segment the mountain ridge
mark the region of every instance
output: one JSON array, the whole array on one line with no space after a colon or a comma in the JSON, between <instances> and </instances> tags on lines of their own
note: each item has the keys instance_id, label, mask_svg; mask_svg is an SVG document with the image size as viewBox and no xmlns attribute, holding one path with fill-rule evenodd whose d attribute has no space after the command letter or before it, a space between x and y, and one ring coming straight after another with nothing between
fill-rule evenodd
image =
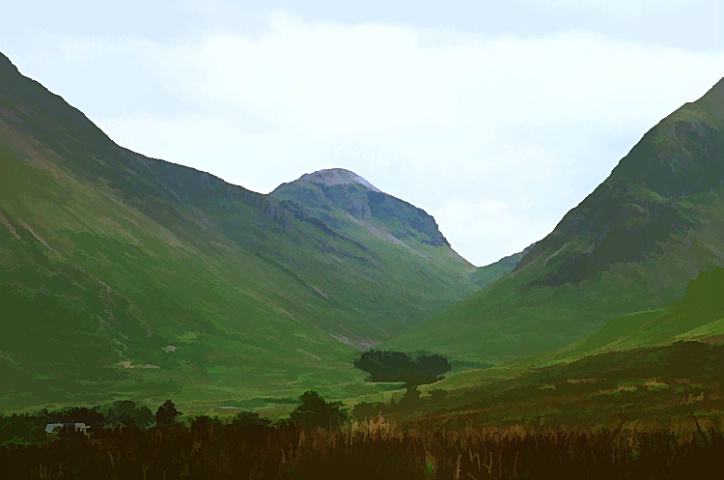
<instances>
[{"instance_id":1,"label":"mountain ridge","mask_svg":"<svg viewBox=\"0 0 724 480\"><path fill-rule=\"evenodd\" d=\"M302 205L234 186L207 172L143 156L117 145L79 111L35 81L27 78L4 56L0 58L0 242L0 302L3 306L3 334L0 338L0 375L9 382L10 390L0 395L0 406L26 405L30 397L35 403L132 398L154 401L173 395L189 404L206 405L235 398L264 403L260 398L298 395L309 387L333 396L376 391L381 387L364 384L363 375L350 366L356 350L373 344L476 291L468 277L471 266L446 246L434 247L409 237L406 248L377 237L363 227L341 230L306 212Z\"/></svg>"},{"instance_id":2,"label":"mountain ridge","mask_svg":"<svg viewBox=\"0 0 724 480\"><path fill-rule=\"evenodd\" d=\"M721 80L703 96L677 109L650 129L595 190L563 217L551 234L537 242L521 259L512 271L458 305L415 326L383 344L392 349L423 348L476 361L501 362L561 347L591 333L610 319L627 313L664 307L683 295L689 281L708 268L724 265L724 166L724 94Z\"/></svg>"}]
</instances>

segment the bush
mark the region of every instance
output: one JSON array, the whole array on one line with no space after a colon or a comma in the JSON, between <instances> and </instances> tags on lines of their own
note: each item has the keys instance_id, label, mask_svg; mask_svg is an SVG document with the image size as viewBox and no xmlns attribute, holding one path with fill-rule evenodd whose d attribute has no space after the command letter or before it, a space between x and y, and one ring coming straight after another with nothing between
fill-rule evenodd
<instances>
[{"instance_id":1,"label":"bush","mask_svg":"<svg viewBox=\"0 0 724 480\"><path fill-rule=\"evenodd\" d=\"M159 407L155 415L156 423L157 427L169 427L176 422L176 418L183 414L177 410L174 403L170 400L167 400L163 405Z\"/></svg>"},{"instance_id":2,"label":"bush","mask_svg":"<svg viewBox=\"0 0 724 480\"><path fill-rule=\"evenodd\" d=\"M290 415L290 421L305 428L333 426L347 421L348 417L347 413L341 409L343 403L339 402L327 402L315 391L311 390L306 392L300 396L301 403Z\"/></svg>"},{"instance_id":3,"label":"bush","mask_svg":"<svg viewBox=\"0 0 724 480\"><path fill-rule=\"evenodd\" d=\"M145 429L155 421L154 415L150 408L144 405L128 400L113 402L107 413L107 420L112 424L120 424L129 427L134 426L141 429Z\"/></svg>"}]
</instances>

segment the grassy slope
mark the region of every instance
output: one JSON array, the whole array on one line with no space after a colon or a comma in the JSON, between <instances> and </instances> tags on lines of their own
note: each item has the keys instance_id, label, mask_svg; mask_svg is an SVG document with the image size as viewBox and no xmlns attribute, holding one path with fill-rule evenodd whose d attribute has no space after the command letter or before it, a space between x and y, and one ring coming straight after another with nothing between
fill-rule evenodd
<instances>
[{"instance_id":1,"label":"grassy slope","mask_svg":"<svg viewBox=\"0 0 724 480\"><path fill-rule=\"evenodd\" d=\"M696 279L691 282L684 297L667 308L633 313L612 319L594 333L549 355L554 362L564 361L609 351L631 350L636 348L666 345L682 340L715 341L724 334L724 296L724 269L716 268L711 271L704 272Z\"/></svg>"},{"instance_id":2,"label":"grassy slope","mask_svg":"<svg viewBox=\"0 0 724 480\"><path fill-rule=\"evenodd\" d=\"M421 245L425 258L369 238L351 238L296 214L272 198L229 185L209 174L137 155L114 144L84 116L38 84L20 76L6 59L0 57L0 166L0 289L3 333L0 337L0 371L11 387L0 395L3 410L57 402L76 403L131 397L156 402L169 396L195 408L269 396L295 396L305 389L316 388L327 395L340 396L380 389L362 382L363 375L350 366L355 350L331 338L330 333L361 338L384 338L394 325L415 321L462 298L475 288L467 279L469 265L446 250ZM163 350L169 344L178 347L174 353Z\"/></svg>"},{"instance_id":3,"label":"grassy slope","mask_svg":"<svg viewBox=\"0 0 724 480\"><path fill-rule=\"evenodd\" d=\"M675 413L689 415L694 411L722 414L723 410L721 385L717 381L724 373L721 357L724 353L724 296L724 268L716 268L701 275L689 283L686 294L667 308L630 314L613 319L594 333L557 351L520 359L505 365L485 370L471 370L450 376L442 381L425 387L423 391L441 388L450 392L444 404L430 405L434 411L431 418L444 418L451 413L487 423L530 421L541 415L554 424L575 422L611 423L626 410L651 420Z\"/></svg>"},{"instance_id":4,"label":"grassy slope","mask_svg":"<svg viewBox=\"0 0 724 480\"><path fill-rule=\"evenodd\" d=\"M424 395L435 387L449 390L443 403L428 402L416 415L421 415L420 422L464 428L472 422L476 425L524 424L546 428L606 426L657 424L665 423L693 425L692 417L708 417L721 423L724 413L722 382L724 378L724 346L698 342L679 342L671 345L607 352L556 365L517 372L469 372L423 389Z\"/></svg>"},{"instance_id":5,"label":"grassy slope","mask_svg":"<svg viewBox=\"0 0 724 480\"><path fill-rule=\"evenodd\" d=\"M506 424L525 425L534 429L597 427L617 428L650 425L695 429L693 418L697 418L705 425L720 425L724 417L724 297L720 296L724 288L724 267L703 273L690 284L684 297L665 309L634 313L611 320L595 333L558 351L518 360L508 364L485 370L468 370L422 388L424 402L398 410L397 414L404 418L414 419L417 424L463 428L471 424L497 426ZM448 391L444 401L433 401L426 395L437 388ZM401 397L400 391L367 397L366 401Z\"/></svg>"},{"instance_id":6,"label":"grassy slope","mask_svg":"<svg viewBox=\"0 0 724 480\"><path fill-rule=\"evenodd\" d=\"M610 319L631 312L661 308L683 295L687 282L701 271L724 262L724 161L724 117L724 84L723 80L700 100L682 107L649 131L600 186L579 205L568 213L550 235L533 246L514 271L470 298L385 343L391 349L423 348L474 361L499 362L556 349L591 333Z\"/></svg>"},{"instance_id":7,"label":"grassy slope","mask_svg":"<svg viewBox=\"0 0 724 480\"><path fill-rule=\"evenodd\" d=\"M306 385L335 386L355 379L339 361L353 355L310 322L315 307L322 312L321 302L294 279L219 237L204 250L136 211L55 169L52 183L16 157L3 155L2 214L16 235L4 226L0 235L2 272L4 368L11 367L17 381L3 399L12 403L28 395L41 402L108 395L109 391L121 396L165 396L208 397L267 394L275 389L295 391L292 381L307 377ZM136 366L157 365L161 369L121 368L123 364ZM167 345L178 346L177 352L167 353L162 350Z\"/></svg>"}]
</instances>

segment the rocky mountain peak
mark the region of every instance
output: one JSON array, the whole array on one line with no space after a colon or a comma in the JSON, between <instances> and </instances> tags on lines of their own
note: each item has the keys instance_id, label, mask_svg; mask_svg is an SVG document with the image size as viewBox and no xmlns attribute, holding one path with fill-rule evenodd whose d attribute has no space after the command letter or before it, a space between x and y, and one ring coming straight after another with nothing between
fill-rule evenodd
<instances>
[{"instance_id":1,"label":"rocky mountain peak","mask_svg":"<svg viewBox=\"0 0 724 480\"><path fill-rule=\"evenodd\" d=\"M413 238L420 242L435 246L449 246L448 242L439 230L434 218L423 210L382 191L354 172L340 168L332 168L309 173L292 182L280 185L270 195L281 201L291 202L300 206L305 210L305 215L316 217L333 228L344 229L345 220L338 213L342 211L376 230L383 230L398 242Z\"/></svg>"},{"instance_id":2,"label":"rocky mountain peak","mask_svg":"<svg viewBox=\"0 0 724 480\"><path fill-rule=\"evenodd\" d=\"M330 168L303 175L299 180L327 186L332 186L354 184L361 185L372 191L381 192L379 189L362 177L351 171L341 168Z\"/></svg>"}]
</instances>

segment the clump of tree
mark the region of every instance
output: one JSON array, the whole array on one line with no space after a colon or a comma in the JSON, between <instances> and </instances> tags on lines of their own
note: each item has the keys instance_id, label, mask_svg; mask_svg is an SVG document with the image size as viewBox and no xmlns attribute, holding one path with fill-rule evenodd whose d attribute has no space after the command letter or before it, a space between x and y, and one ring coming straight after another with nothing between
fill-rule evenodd
<instances>
[{"instance_id":1,"label":"clump of tree","mask_svg":"<svg viewBox=\"0 0 724 480\"><path fill-rule=\"evenodd\" d=\"M109 425L114 426L135 427L141 429L145 429L154 423L155 419L154 415L149 407L130 400L121 400L113 403L108 410L106 417Z\"/></svg>"},{"instance_id":2,"label":"clump of tree","mask_svg":"<svg viewBox=\"0 0 724 480\"><path fill-rule=\"evenodd\" d=\"M67 407L52 411L45 409L33 414L29 413L17 414L6 416L0 413L0 445L23 445L42 444L57 439L83 437L87 435L94 438L99 438L120 427L124 429L131 428L138 430L145 430L154 424L154 415L149 407L129 400L115 401L106 409L99 406L87 407ZM47 425L53 425L54 429L46 431ZM77 428L75 424L83 424L82 428Z\"/></svg>"},{"instance_id":3,"label":"clump of tree","mask_svg":"<svg viewBox=\"0 0 724 480\"><path fill-rule=\"evenodd\" d=\"M46 439L47 435L44 429L47 423L53 423L49 418L47 410L36 414L25 413L6 416L0 413L0 448L36 444L42 443Z\"/></svg>"},{"instance_id":4,"label":"clump of tree","mask_svg":"<svg viewBox=\"0 0 724 480\"><path fill-rule=\"evenodd\" d=\"M273 423L270 419L260 416L258 412L245 411L241 411L235 415L232 421L232 425L234 425L240 428L255 427L268 427Z\"/></svg>"},{"instance_id":5,"label":"clump of tree","mask_svg":"<svg viewBox=\"0 0 724 480\"><path fill-rule=\"evenodd\" d=\"M343 404L340 402L326 402L315 390L310 390L300 396L300 403L290 415L289 419L292 423L297 424L305 428L336 426L347 421L349 417L346 412L342 408Z\"/></svg>"},{"instance_id":6,"label":"clump of tree","mask_svg":"<svg viewBox=\"0 0 724 480\"><path fill-rule=\"evenodd\" d=\"M355 367L369 373L371 382L404 382L409 385L418 385L435 382L443 375L451 370L451 365L445 357L437 354L419 354L412 356L402 352L376 350L372 349L361 354L360 358L354 360Z\"/></svg>"},{"instance_id":7,"label":"clump of tree","mask_svg":"<svg viewBox=\"0 0 724 480\"><path fill-rule=\"evenodd\" d=\"M177 417L181 416L182 412L178 411L175 406L174 402L167 400L164 404L159 407L155 415L156 427L167 428L173 425L176 421Z\"/></svg>"}]
</instances>

